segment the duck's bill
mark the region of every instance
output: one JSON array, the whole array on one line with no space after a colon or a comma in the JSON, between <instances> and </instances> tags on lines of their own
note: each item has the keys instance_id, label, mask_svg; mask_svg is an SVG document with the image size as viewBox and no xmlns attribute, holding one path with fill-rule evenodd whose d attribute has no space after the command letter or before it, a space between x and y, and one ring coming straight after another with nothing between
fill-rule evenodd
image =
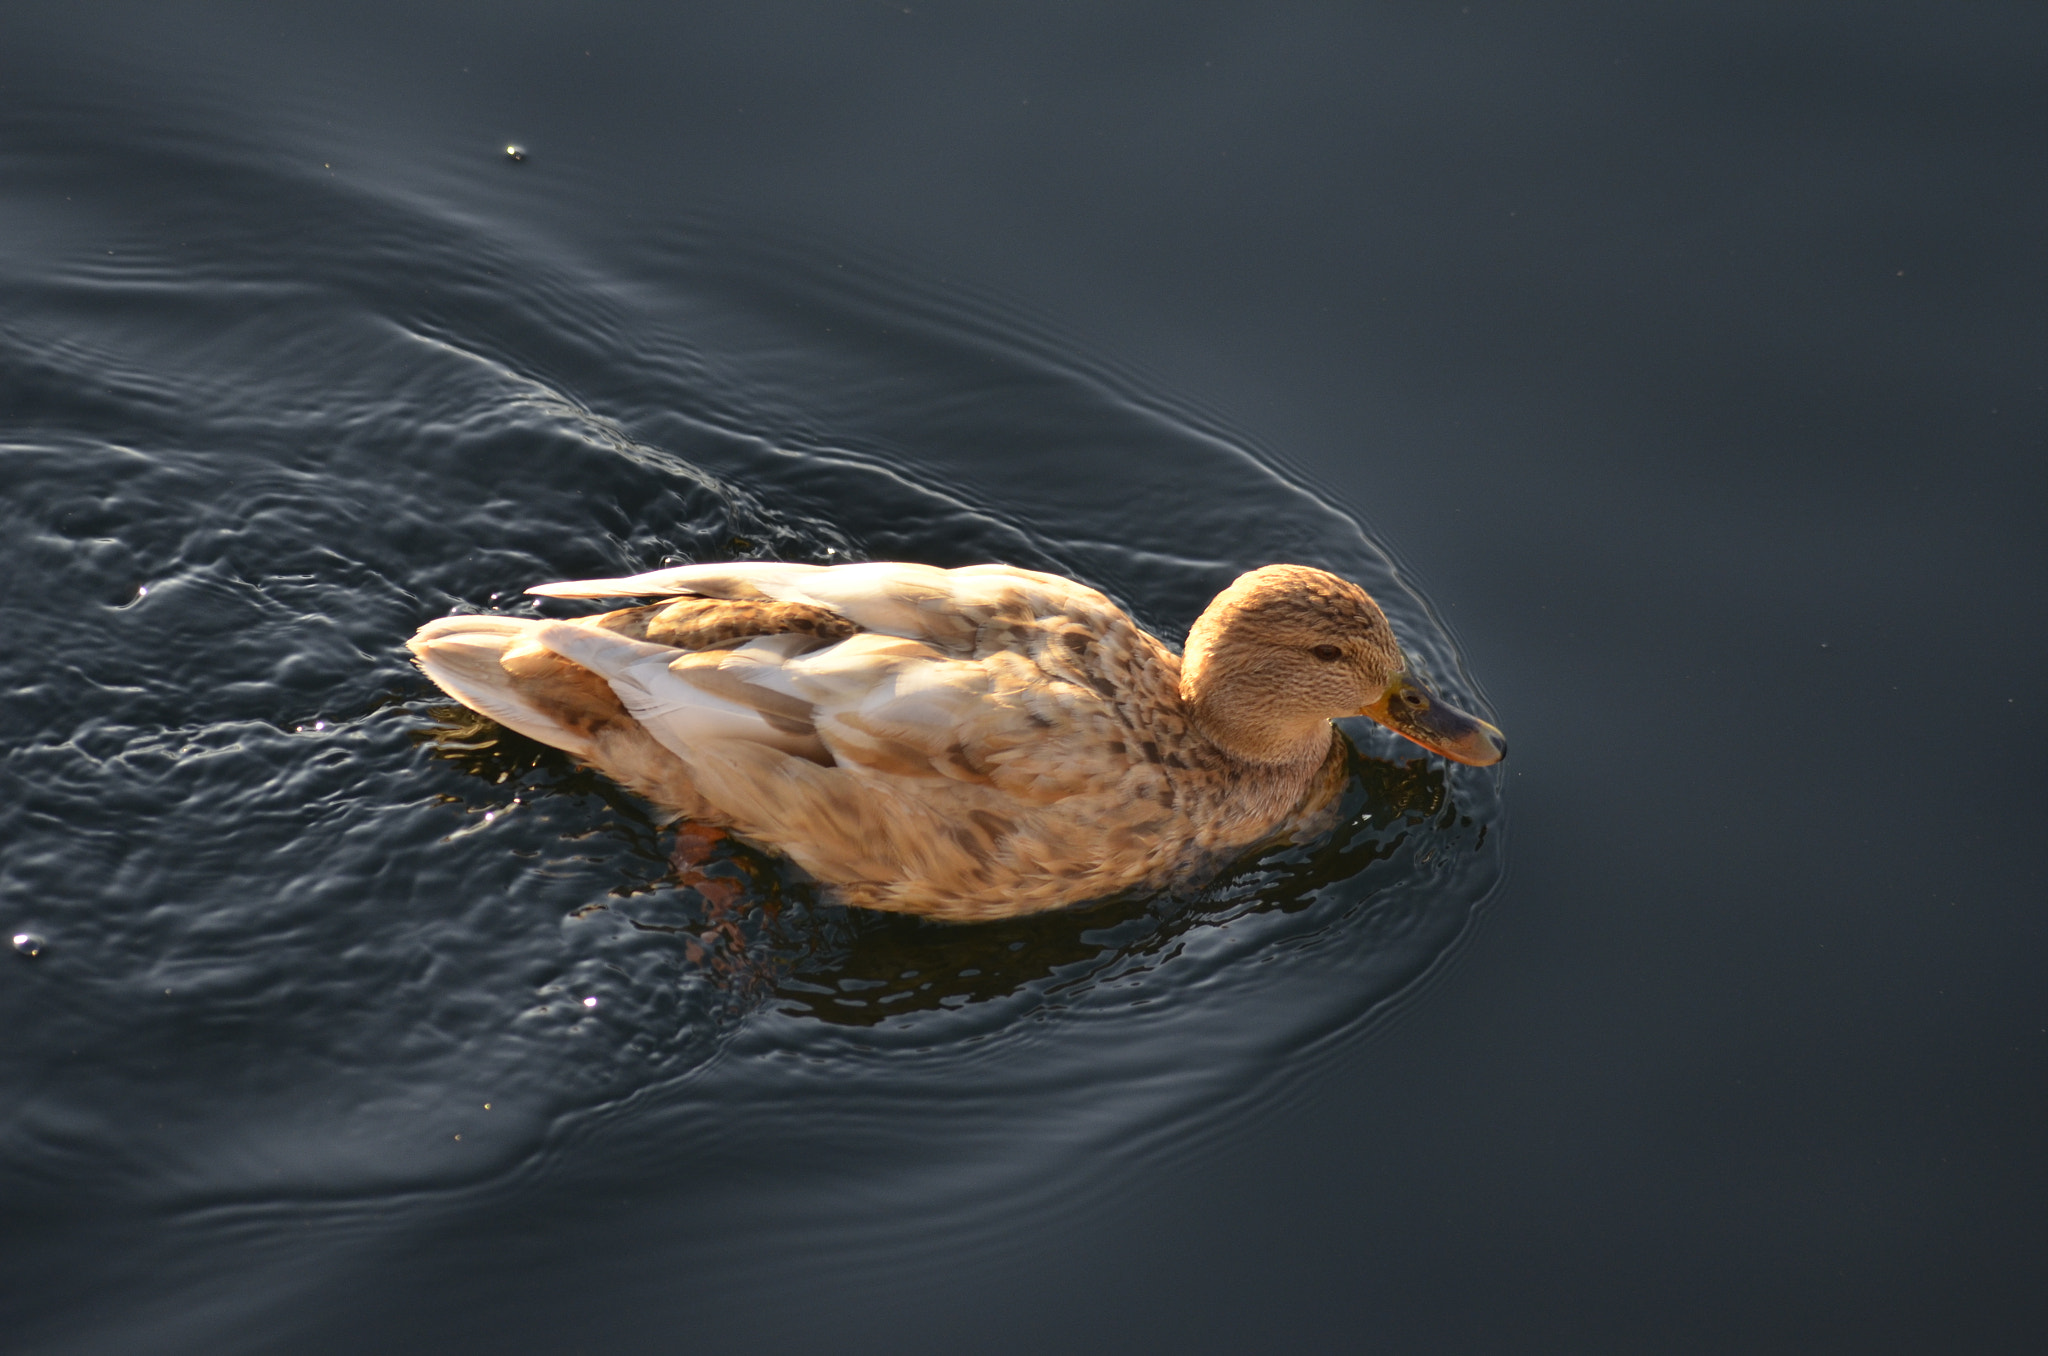
<instances>
[{"instance_id":1,"label":"duck's bill","mask_svg":"<svg viewBox=\"0 0 2048 1356\"><path fill-rule=\"evenodd\" d=\"M1397 678L1380 699L1359 712L1426 749L1459 763L1485 767L1499 762L1506 756L1506 740L1498 728L1453 706L1405 677Z\"/></svg>"}]
</instances>

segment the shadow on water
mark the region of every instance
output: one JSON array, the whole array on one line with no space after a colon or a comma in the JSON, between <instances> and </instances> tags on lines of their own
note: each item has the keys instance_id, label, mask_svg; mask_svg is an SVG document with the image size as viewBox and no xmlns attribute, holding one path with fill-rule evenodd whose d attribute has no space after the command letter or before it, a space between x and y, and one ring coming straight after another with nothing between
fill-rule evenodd
<instances>
[{"instance_id":1,"label":"shadow on water","mask_svg":"<svg viewBox=\"0 0 2048 1356\"><path fill-rule=\"evenodd\" d=\"M1162 954L1189 931L1244 914L1298 914L1314 906L1323 892L1342 887L1366 902L1384 882L1374 874L1425 838L1428 852L1478 851L1487 831L1458 809L1443 763L1419 756L1397 761L1363 754L1346 738L1346 780L1329 828L1303 840L1274 843L1228 867L1198 888L1164 896L1123 896L1041 914L966 925L835 907L792 865L720 833L688 825L665 830L638 799L556 751L463 708L431 705L413 738L469 775L496 787L517 786L519 795L595 796L608 810L607 828L642 872L664 857L660 843L672 833L677 841L661 877L640 874L614 888L614 902L581 906L578 917L609 909L638 931L672 936L689 966L711 979L727 1011L737 1015L765 1003L832 1025L859 1028L924 1011L950 1010L1087 980L1113 963L1141 964Z\"/></svg>"}]
</instances>

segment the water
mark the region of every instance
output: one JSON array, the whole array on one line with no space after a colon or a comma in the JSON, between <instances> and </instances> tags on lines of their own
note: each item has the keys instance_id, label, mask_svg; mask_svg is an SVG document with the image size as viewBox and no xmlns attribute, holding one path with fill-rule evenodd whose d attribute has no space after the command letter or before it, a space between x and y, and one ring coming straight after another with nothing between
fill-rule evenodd
<instances>
[{"instance_id":1,"label":"water","mask_svg":"<svg viewBox=\"0 0 2048 1356\"><path fill-rule=\"evenodd\" d=\"M460 216L172 128L37 157L18 170L17 199L65 204L65 233L17 255L3 279L11 405L4 513L9 577L8 922L48 942L6 988L21 1087L0 1139L4 1170L49 1192L186 1221L179 1248L344 1217L352 1230L403 1235L492 1202L668 1173L740 1134L780 1144L815 1165L857 1156L876 1189L952 1216L962 1243L1167 1143L1185 1143L1270 1084L1305 1048L1353 1029L1416 982L1463 936L1501 872L1498 775L1434 762L1363 722L1339 828L1248 862L1198 891L971 929L848 912L758 854L721 854L738 898L679 881L650 810L549 750L466 718L412 669L402 643L421 621L459 609L535 610L524 585L711 559L1003 561L1086 579L1172 639L1240 570L1277 559L1332 567L1380 596L1414 660L1467 705L1477 701L1450 639L1349 512L1275 468L1242 433L1002 304L801 238L763 238L707 215L597 266L550 239L511 241ZM100 185L132 157L168 190L141 231ZM223 196L264 208L223 222Z\"/></svg>"},{"instance_id":2,"label":"water","mask_svg":"<svg viewBox=\"0 0 2048 1356\"><path fill-rule=\"evenodd\" d=\"M1249 10L792 4L705 11L363 4L270 13L23 5L0 24L0 934L39 939L0 959L0 1345L18 1351L1197 1350L2024 1349L2038 1327L2048 1022L2040 1013L2041 541L2040 21L2022 8ZM967 930L832 909L771 859L729 851L688 887L644 808L552 753L461 719L405 661L404 637L450 609L536 611L526 584L729 556L1011 562L1085 579L1172 640L1239 568L1300 559L1364 582L1430 675L1516 741L1500 771L1450 768L1361 725L1342 826L1182 893Z\"/></svg>"}]
</instances>

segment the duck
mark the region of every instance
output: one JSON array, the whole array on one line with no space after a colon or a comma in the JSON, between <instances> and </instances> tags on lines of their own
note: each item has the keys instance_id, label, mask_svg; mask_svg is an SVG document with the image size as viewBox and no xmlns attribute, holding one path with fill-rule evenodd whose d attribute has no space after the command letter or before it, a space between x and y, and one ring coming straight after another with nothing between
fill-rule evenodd
<instances>
[{"instance_id":1,"label":"duck","mask_svg":"<svg viewBox=\"0 0 2048 1356\"><path fill-rule=\"evenodd\" d=\"M567 621L480 613L444 616L421 626L409 646L424 675L461 705L595 768L674 818L726 832L791 859L842 904L964 923L1041 912L1131 892L1181 887L1308 822L1336 801L1346 763L1335 719L1362 714L1445 759L1481 767L1501 761L1507 744L1497 727L1442 700L1413 673L1383 611L1362 587L1317 567L1276 563L1241 574L1204 609L1178 654L1096 589L1057 575L992 563L949 569L914 563L809 564L744 561L685 565L626 577L539 583L526 592L552 599L653 600Z\"/></svg>"}]
</instances>

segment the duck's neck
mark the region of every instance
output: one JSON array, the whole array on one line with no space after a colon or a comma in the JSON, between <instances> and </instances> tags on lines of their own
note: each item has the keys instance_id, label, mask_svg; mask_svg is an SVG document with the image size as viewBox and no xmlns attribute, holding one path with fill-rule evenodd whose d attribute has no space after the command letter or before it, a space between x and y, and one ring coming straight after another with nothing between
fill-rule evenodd
<instances>
[{"instance_id":1,"label":"duck's neck","mask_svg":"<svg viewBox=\"0 0 2048 1356\"><path fill-rule=\"evenodd\" d=\"M1193 652L1183 664L1181 694L1183 702L1199 732L1230 757L1245 764L1272 769L1298 769L1304 778L1313 773L1327 755L1335 730L1327 718L1284 713L1243 683L1232 683L1205 662L1205 655Z\"/></svg>"}]
</instances>

